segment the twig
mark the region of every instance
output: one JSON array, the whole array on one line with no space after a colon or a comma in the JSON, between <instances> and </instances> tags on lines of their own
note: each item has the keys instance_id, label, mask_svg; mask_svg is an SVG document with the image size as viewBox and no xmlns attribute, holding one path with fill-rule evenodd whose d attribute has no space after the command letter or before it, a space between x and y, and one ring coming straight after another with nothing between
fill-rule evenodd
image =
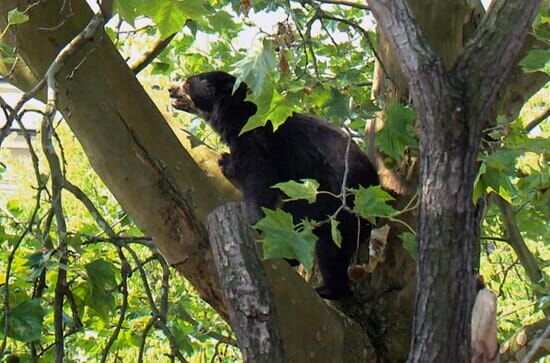
<instances>
[{"instance_id":1,"label":"twig","mask_svg":"<svg viewBox=\"0 0 550 363\"><path fill-rule=\"evenodd\" d=\"M531 131L544 121L550 116L550 108L547 108L542 114L538 116L527 124L525 127L526 131L529 132Z\"/></svg>"},{"instance_id":2,"label":"twig","mask_svg":"<svg viewBox=\"0 0 550 363\"><path fill-rule=\"evenodd\" d=\"M136 76L139 73L145 68L166 48L176 35L178 33L173 33L164 39L159 39L152 45L151 49L147 51L138 59L129 67Z\"/></svg>"},{"instance_id":3,"label":"twig","mask_svg":"<svg viewBox=\"0 0 550 363\"><path fill-rule=\"evenodd\" d=\"M138 359L138 363L142 363L143 361L143 353L144 353L147 336L151 328L153 327L155 318L153 316L147 323L143 331L139 349Z\"/></svg>"},{"instance_id":4,"label":"twig","mask_svg":"<svg viewBox=\"0 0 550 363\"><path fill-rule=\"evenodd\" d=\"M340 0L314 0L320 3L327 4L331 4L347 6L368 11L370 11L370 7L368 5L364 4L360 4L356 2L352 1Z\"/></svg>"}]
</instances>

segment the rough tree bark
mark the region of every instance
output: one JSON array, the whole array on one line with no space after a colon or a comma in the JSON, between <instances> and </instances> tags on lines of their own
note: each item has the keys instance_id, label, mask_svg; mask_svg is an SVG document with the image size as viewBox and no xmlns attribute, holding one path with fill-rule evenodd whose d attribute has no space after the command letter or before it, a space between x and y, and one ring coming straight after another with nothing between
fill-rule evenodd
<instances>
[{"instance_id":1,"label":"rough tree bark","mask_svg":"<svg viewBox=\"0 0 550 363\"><path fill-rule=\"evenodd\" d=\"M243 203L229 203L215 209L207 218L207 228L218 275L230 321L237 338L244 361L254 363L289 362L286 354L279 329L279 323L267 277L260 260L254 235L246 219L246 210Z\"/></svg>"},{"instance_id":2,"label":"rough tree bark","mask_svg":"<svg viewBox=\"0 0 550 363\"><path fill-rule=\"evenodd\" d=\"M403 72L407 78L414 105L420 121L420 201L417 222L417 238L418 246L416 310L413 331L413 345L408 361L468 361L470 357L470 317L474 294L472 250L476 241L478 223L472 199L473 183L477 169L477 155L482 130L492 113L497 94L519 54L540 1L496 1L451 71L447 71L445 62L433 52L418 26L405 0L369 0L379 27L397 56Z\"/></svg>"}]
</instances>

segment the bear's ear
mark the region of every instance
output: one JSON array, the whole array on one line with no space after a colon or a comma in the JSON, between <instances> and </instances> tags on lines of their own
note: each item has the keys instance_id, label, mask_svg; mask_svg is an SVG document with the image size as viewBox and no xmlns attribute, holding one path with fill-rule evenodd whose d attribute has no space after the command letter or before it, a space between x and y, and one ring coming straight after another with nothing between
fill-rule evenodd
<instances>
[{"instance_id":1,"label":"bear's ear","mask_svg":"<svg viewBox=\"0 0 550 363\"><path fill-rule=\"evenodd\" d=\"M234 96L241 100L244 100L246 97L247 91L247 87L245 83L243 82L241 82L241 83L237 89L233 92L234 84L233 82L230 86L231 87L229 91Z\"/></svg>"},{"instance_id":2,"label":"bear's ear","mask_svg":"<svg viewBox=\"0 0 550 363\"><path fill-rule=\"evenodd\" d=\"M257 107L254 103L247 101L243 103L246 107L250 115L249 117L257 113Z\"/></svg>"}]
</instances>

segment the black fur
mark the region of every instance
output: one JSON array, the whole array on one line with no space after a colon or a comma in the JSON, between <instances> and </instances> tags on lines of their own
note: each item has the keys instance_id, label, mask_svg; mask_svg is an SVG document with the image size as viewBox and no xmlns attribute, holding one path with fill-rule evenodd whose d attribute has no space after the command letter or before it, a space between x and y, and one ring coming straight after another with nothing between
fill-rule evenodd
<instances>
[{"instance_id":1,"label":"black fur","mask_svg":"<svg viewBox=\"0 0 550 363\"><path fill-rule=\"evenodd\" d=\"M348 134L329 123L311 116L295 113L274 133L270 124L237 136L247 121L256 111L256 105L245 100L247 87L243 84L232 94L235 77L223 72L209 72L193 76L181 85L171 87L170 92L174 107L202 116L229 146L231 153L222 155L219 162L222 171L243 193L248 209L251 223L257 222L262 216L261 207L274 208L280 199L280 192L270 187L279 182L309 178L316 179L320 184L320 189L339 195L345 168L344 160ZM316 290L323 298L336 299L349 294L348 265L357 245L357 217L341 211L338 218L340 222L339 228L343 238L341 249L332 242L329 224L325 224L314 231L318 238L316 253L324 284ZM286 202L282 208L292 214L296 223L305 217L319 221L334 213L341 204L340 200L327 195L319 195L315 203L309 204L305 201ZM364 154L353 141L350 146L347 187L354 188L378 184L377 174ZM359 226L362 240L367 240L371 227L362 219Z\"/></svg>"}]
</instances>

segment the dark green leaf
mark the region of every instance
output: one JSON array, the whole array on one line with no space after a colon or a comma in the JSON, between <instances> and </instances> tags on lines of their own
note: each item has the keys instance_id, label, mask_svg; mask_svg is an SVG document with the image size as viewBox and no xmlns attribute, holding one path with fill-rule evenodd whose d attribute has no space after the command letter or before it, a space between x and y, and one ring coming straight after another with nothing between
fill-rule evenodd
<instances>
[{"instance_id":1,"label":"dark green leaf","mask_svg":"<svg viewBox=\"0 0 550 363\"><path fill-rule=\"evenodd\" d=\"M22 302L10 311L8 319L9 323L9 327L8 336L16 340L27 343L32 341L36 341L41 338L43 319L46 313L42 307L39 299L35 299ZM4 320L2 317L1 322L1 326L4 326Z\"/></svg>"},{"instance_id":2,"label":"dark green leaf","mask_svg":"<svg viewBox=\"0 0 550 363\"><path fill-rule=\"evenodd\" d=\"M115 269L112 263L103 259L99 259L85 265L86 272L89 280L92 285L99 287L103 287L112 288L116 287L116 274Z\"/></svg>"}]
</instances>

